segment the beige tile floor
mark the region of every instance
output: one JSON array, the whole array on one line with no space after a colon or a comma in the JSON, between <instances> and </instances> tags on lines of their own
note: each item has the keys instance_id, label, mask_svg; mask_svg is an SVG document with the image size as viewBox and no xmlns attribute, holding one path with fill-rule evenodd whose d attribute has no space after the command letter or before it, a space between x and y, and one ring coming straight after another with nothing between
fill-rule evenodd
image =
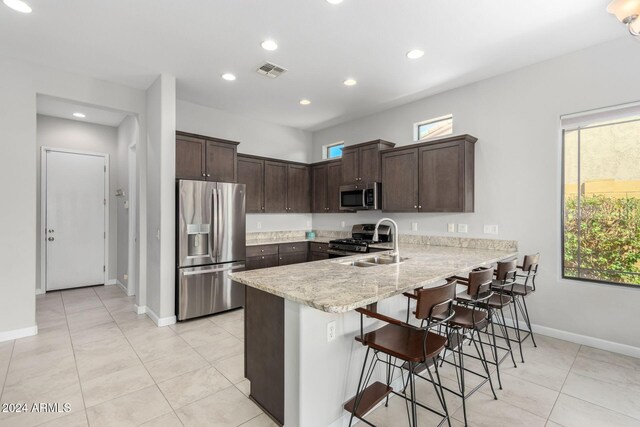
<instances>
[{"instance_id":1,"label":"beige tile floor","mask_svg":"<svg viewBox=\"0 0 640 427\"><path fill-rule=\"evenodd\" d=\"M276 425L247 398L249 385L243 374L243 314L242 310L158 329L146 316L133 314L133 297L127 297L116 285L49 293L37 298L38 336L0 343L0 402L65 402L71 405L70 413L0 413L0 426L190 426L268 427ZM494 401L486 385L468 401L469 426L640 426L640 360L555 339L539 336L536 350L527 342L525 346L526 363L514 368L506 360L501 367L504 390L497 390L499 400ZM406 426L405 406L401 399L393 398L388 407L380 407L366 418L380 426ZM448 395L448 405L453 417L452 425L462 426L461 400ZM417 393L423 403L436 404L433 392L427 384L418 382ZM427 411L419 411L420 426L434 425L436 420ZM455 373L445 366L442 380L454 387Z\"/></svg>"},{"instance_id":2,"label":"beige tile floor","mask_svg":"<svg viewBox=\"0 0 640 427\"><path fill-rule=\"evenodd\" d=\"M243 375L243 314L241 310L158 329L145 315L136 315L133 311L134 300L114 285L47 293L37 298L38 336L0 343L0 402L69 402L72 408L70 413L0 413L0 426L167 426L221 426L268 427L276 425L247 397L248 384Z\"/></svg>"}]
</instances>

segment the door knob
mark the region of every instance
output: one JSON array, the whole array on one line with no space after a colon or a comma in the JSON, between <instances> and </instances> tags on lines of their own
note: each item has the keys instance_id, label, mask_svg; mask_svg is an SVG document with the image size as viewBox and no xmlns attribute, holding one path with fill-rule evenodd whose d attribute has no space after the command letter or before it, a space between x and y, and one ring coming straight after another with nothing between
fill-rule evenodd
<instances>
[{"instance_id":1,"label":"door knob","mask_svg":"<svg viewBox=\"0 0 640 427\"><path fill-rule=\"evenodd\" d=\"M54 241L54 237L48 237L48 241Z\"/></svg>"}]
</instances>

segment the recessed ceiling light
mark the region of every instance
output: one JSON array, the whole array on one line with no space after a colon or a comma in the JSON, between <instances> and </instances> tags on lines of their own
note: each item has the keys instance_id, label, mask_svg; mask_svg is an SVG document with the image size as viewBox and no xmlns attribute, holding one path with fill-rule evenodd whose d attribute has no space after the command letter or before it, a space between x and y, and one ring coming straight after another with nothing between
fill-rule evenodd
<instances>
[{"instance_id":1,"label":"recessed ceiling light","mask_svg":"<svg viewBox=\"0 0 640 427\"><path fill-rule=\"evenodd\" d=\"M420 58L424 55L424 51L417 49L413 49L415 50L411 50L406 53L407 58L412 59L416 59Z\"/></svg>"},{"instance_id":2,"label":"recessed ceiling light","mask_svg":"<svg viewBox=\"0 0 640 427\"><path fill-rule=\"evenodd\" d=\"M74 114L73 112L73 116L79 118L84 118L87 116L84 114L79 112L75 112Z\"/></svg>"},{"instance_id":3,"label":"recessed ceiling light","mask_svg":"<svg viewBox=\"0 0 640 427\"><path fill-rule=\"evenodd\" d=\"M300 104L304 106L310 105L311 103L311 101L307 99L302 99L299 101L299 105Z\"/></svg>"},{"instance_id":4,"label":"recessed ceiling light","mask_svg":"<svg viewBox=\"0 0 640 427\"><path fill-rule=\"evenodd\" d=\"M32 8L26 3L20 0L3 0L4 4L10 8L16 11L27 14L32 12Z\"/></svg>"},{"instance_id":5,"label":"recessed ceiling light","mask_svg":"<svg viewBox=\"0 0 640 427\"><path fill-rule=\"evenodd\" d=\"M355 79L349 78L350 79L346 79L343 83L347 86L353 86L357 84L357 81Z\"/></svg>"},{"instance_id":6,"label":"recessed ceiling light","mask_svg":"<svg viewBox=\"0 0 640 427\"><path fill-rule=\"evenodd\" d=\"M261 45L262 48L268 51L275 51L278 47L276 41L272 40L269 39L262 42Z\"/></svg>"},{"instance_id":7,"label":"recessed ceiling light","mask_svg":"<svg viewBox=\"0 0 640 427\"><path fill-rule=\"evenodd\" d=\"M236 80L236 76L233 74L229 73L225 73L220 76L225 80L229 81L233 81Z\"/></svg>"},{"instance_id":8,"label":"recessed ceiling light","mask_svg":"<svg viewBox=\"0 0 640 427\"><path fill-rule=\"evenodd\" d=\"M329 3L335 5L339 4L343 2L343 0L325 0Z\"/></svg>"}]
</instances>

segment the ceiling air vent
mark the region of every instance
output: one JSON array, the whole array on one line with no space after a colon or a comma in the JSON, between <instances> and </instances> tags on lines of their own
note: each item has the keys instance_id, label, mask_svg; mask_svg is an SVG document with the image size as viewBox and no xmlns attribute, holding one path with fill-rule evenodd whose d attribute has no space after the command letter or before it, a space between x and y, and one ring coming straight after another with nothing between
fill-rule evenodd
<instances>
[{"instance_id":1,"label":"ceiling air vent","mask_svg":"<svg viewBox=\"0 0 640 427\"><path fill-rule=\"evenodd\" d=\"M275 78L279 76L288 70L284 68L269 62L267 62L256 70L258 74L260 74L271 78Z\"/></svg>"}]
</instances>

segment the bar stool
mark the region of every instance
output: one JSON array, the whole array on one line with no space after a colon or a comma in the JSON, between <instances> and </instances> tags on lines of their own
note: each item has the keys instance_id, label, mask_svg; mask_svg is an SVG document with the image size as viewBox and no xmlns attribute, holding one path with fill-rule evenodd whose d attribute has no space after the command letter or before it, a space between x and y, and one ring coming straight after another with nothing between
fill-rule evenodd
<instances>
[{"instance_id":1,"label":"bar stool","mask_svg":"<svg viewBox=\"0 0 640 427\"><path fill-rule=\"evenodd\" d=\"M441 361L441 366L445 363L452 364L456 369L459 391L452 390L443 386L444 389L460 397L463 403L463 412L465 425L467 425L466 399L485 384L489 382L494 399L497 399L493 385L481 333L480 332L487 329L489 324L489 312L486 303L493 295L491 288L494 271L493 268L475 270L470 272L468 278L454 277L455 282L466 286L466 294L462 300L460 293L456 297L455 314L449 321L449 344L446 348L452 352L453 362L446 360L446 349ZM474 388L467 393L464 379L466 371L484 379ZM470 357L480 361L484 370L484 374L465 368L464 363L464 357ZM463 353L464 339L470 340L476 350L477 356Z\"/></svg>"},{"instance_id":2,"label":"bar stool","mask_svg":"<svg viewBox=\"0 0 640 427\"><path fill-rule=\"evenodd\" d=\"M408 402L407 411L410 426L418 427L417 406L421 407L442 417L441 426L445 421L451 426L438 369L438 358L447 345L447 337L434 332L435 329L446 327L449 320L454 315L453 306L456 282L451 280L446 285L418 290L414 295L417 301L416 316L422 320L422 326L418 327L381 314L369 308L357 309L361 316L361 334L355 338L368 348L367 349L355 397L345 404L344 408L351 413L349 427L356 417L368 425L375 426L363 417L391 393L403 398ZM435 376L427 369L428 374L442 408L440 411L417 402L415 388L416 366L420 365L433 366ZM386 384L378 382L368 385L378 362L387 363L387 373ZM363 330L363 316L385 321L387 325L365 334ZM396 368L400 369L402 375L403 391L398 394L390 385ZM372 350L373 354L369 369L367 363ZM381 353L387 356L387 361L380 357ZM410 388L410 397L405 393ZM406 383L403 375L407 372Z\"/></svg>"},{"instance_id":3,"label":"bar stool","mask_svg":"<svg viewBox=\"0 0 640 427\"><path fill-rule=\"evenodd\" d=\"M540 255L538 254L526 255L521 266L517 266L515 277L512 284L503 288L505 294L513 297L513 311L510 306L511 319L513 320L513 328L516 333L516 338L514 341L518 342L521 362L524 363L522 344L530 336L534 347L537 347L532 329L526 301L527 296L536 290L535 280L537 275ZM521 316L528 328L522 329L519 318ZM492 288L497 289L500 285L494 282ZM518 278L522 283L518 283Z\"/></svg>"}]
</instances>

